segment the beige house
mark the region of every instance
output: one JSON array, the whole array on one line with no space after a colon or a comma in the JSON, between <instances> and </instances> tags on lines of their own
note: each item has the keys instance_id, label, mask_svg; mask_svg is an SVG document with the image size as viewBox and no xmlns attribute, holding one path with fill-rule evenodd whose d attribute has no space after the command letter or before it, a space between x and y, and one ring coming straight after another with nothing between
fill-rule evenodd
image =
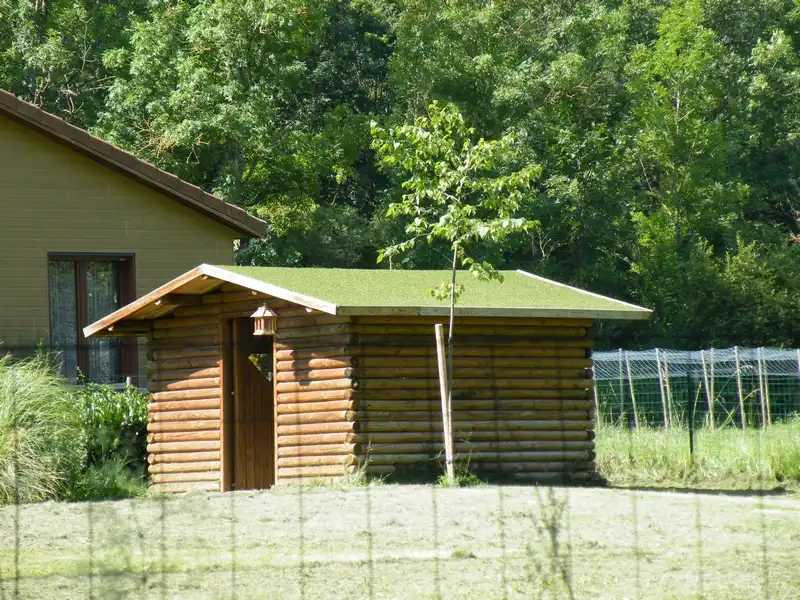
<instances>
[{"instance_id":1,"label":"beige house","mask_svg":"<svg viewBox=\"0 0 800 600\"><path fill-rule=\"evenodd\" d=\"M233 260L234 240L262 236L266 223L235 207L0 89L0 324L0 352L27 354L39 345L61 352L64 376L74 380L80 372L90 380L114 383L141 374L137 341L87 340L81 332L82 328L201 263L230 264Z\"/></svg>"}]
</instances>

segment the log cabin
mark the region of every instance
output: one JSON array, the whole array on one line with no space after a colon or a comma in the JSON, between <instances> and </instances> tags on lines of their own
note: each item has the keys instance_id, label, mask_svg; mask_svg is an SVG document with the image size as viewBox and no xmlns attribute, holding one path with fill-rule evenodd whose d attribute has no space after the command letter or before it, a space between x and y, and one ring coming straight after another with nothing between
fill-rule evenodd
<instances>
[{"instance_id":1,"label":"log cabin","mask_svg":"<svg viewBox=\"0 0 800 600\"><path fill-rule=\"evenodd\" d=\"M442 458L443 429L434 323L448 324L449 307L434 299L429 291L450 278L448 271L364 270L216 266L203 264L83 329L86 337L139 336L147 337L149 406L148 443L149 482L152 492L261 489L284 483L338 480L353 473L386 476L437 467ZM591 351L593 321L600 319L648 319L647 309L571 287L521 271L503 271L503 281L469 281L456 306L454 326L452 419L455 460L482 474L505 476L517 481L587 480L594 474L594 411Z\"/></svg>"}]
</instances>

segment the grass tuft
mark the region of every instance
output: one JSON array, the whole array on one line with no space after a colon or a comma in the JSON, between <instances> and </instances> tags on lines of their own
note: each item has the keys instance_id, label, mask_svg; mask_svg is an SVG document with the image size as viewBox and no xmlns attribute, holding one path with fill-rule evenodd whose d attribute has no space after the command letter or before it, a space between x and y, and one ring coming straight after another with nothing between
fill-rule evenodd
<instances>
[{"instance_id":1,"label":"grass tuft","mask_svg":"<svg viewBox=\"0 0 800 600\"><path fill-rule=\"evenodd\" d=\"M45 354L17 361L8 356L0 357L0 504L18 502L24 503L56 498L63 494L70 480L82 468L85 452L79 410L65 386L64 382Z\"/></svg>"}]
</instances>

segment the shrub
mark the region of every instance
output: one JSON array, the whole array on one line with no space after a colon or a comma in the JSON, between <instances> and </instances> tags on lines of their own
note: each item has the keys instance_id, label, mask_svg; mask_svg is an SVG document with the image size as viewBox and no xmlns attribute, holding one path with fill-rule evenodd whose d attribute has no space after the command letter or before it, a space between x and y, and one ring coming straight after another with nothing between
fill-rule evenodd
<instances>
[{"instance_id":1,"label":"shrub","mask_svg":"<svg viewBox=\"0 0 800 600\"><path fill-rule=\"evenodd\" d=\"M80 412L57 370L44 353L31 358L15 361L10 355L0 358L0 503L41 501L60 497L83 464L85 456L85 444L80 423Z\"/></svg>"},{"instance_id":2,"label":"shrub","mask_svg":"<svg viewBox=\"0 0 800 600\"><path fill-rule=\"evenodd\" d=\"M130 464L133 469L144 469L146 457L147 397L135 388L128 387L121 392L105 385L90 384L75 393L82 418L87 446L87 466L98 466L112 459L118 459Z\"/></svg>"},{"instance_id":3,"label":"shrub","mask_svg":"<svg viewBox=\"0 0 800 600\"><path fill-rule=\"evenodd\" d=\"M144 474L141 469L132 468L129 461L118 457L108 457L99 463L90 465L77 474L67 493L67 499L76 501L85 500L102 500L127 498L145 495L147 490Z\"/></svg>"}]
</instances>

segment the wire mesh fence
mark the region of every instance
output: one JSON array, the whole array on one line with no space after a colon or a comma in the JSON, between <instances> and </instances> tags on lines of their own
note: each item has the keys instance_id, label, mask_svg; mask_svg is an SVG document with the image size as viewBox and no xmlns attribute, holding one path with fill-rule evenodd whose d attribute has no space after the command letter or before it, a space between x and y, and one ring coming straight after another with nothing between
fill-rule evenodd
<instances>
[{"instance_id":1,"label":"wire mesh fence","mask_svg":"<svg viewBox=\"0 0 800 600\"><path fill-rule=\"evenodd\" d=\"M726 349L712 349L697 351L682 351L658 349L642 351L620 350L594 353L597 413L602 421L633 426L658 426L668 428L672 425L716 427L731 425L739 427L759 427L791 418L800 412L800 350L791 349L734 347Z\"/></svg>"},{"instance_id":2,"label":"wire mesh fence","mask_svg":"<svg viewBox=\"0 0 800 600\"><path fill-rule=\"evenodd\" d=\"M800 598L796 557L800 549L800 501L771 489L773 481L761 470L746 484L756 489L746 493L681 493L609 486L551 486L498 483L467 476L468 460L460 462L460 487L443 487L434 476L414 485L356 473L337 482L323 483L302 477L270 489L143 496L115 501L23 502L19 498L0 508L0 598L198 598L341 599L672 598ZM703 354L656 351L595 353L598 411L606 423L654 425L654 433L689 422L690 405L697 405L696 422L713 413L717 430L740 427L740 388L747 427L772 420L776 431L798 406L797 352L740 349L707 351ZM0 488L22 489L29 467L24 461L26 422L0 416L0 456ZM595 442L599 477L618 458L609 448L612 432L599 430ZM616 437L632 462L645 460L620 426L625 434ZM758 436L749 457L755 462L767 454L765 442ZM441 449L433 449L423 458L441 470ZM250 412L234 422L236 426L252 426L258 415ZM794 428L786 433L786 452L798 447ZM209 456L178 473L209 467ZM129 384L147 390L148 382L133 375ZM505 418L498 406L493 419ZM706 389L714 400L710 412ZM124 379L109 382L124 388ZM269 371L269 361L256 365Z\"/></svg>"}]
</instances>

